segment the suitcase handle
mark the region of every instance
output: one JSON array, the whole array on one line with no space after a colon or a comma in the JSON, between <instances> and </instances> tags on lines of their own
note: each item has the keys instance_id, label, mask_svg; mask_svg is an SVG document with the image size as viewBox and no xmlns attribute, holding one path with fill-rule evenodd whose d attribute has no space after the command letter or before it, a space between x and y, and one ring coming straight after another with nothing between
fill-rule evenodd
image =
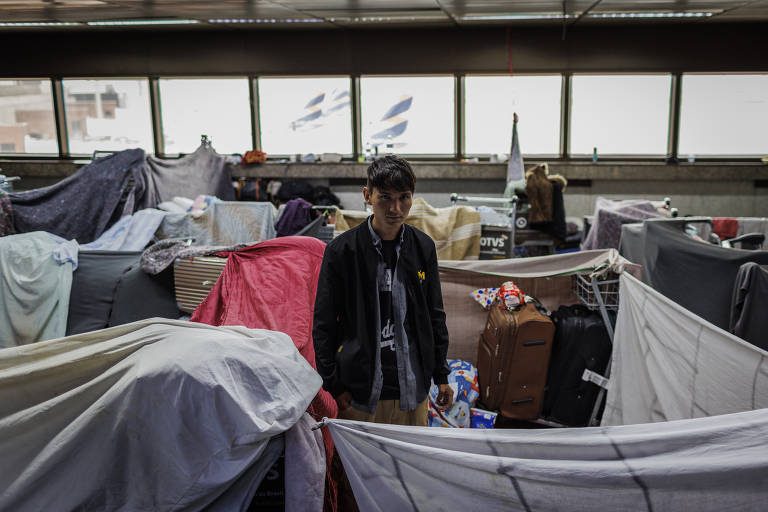
<instances>
[{"instance_id":1,"label":"suitcase handle","mask_svg":"<svg viewBox=\"0 0 768 512\"><path fill-rule=\"evenodd\" d=\"M533 397L529 397L527 398L514 400L510 400L510 403L515 404L520 404L534 401L534 399Z\"/></svg>"},{"instance_id":2,"label":"suitcase handle","mask_svg":"<svg viewBox=\"0 0 768 512\"><path fill-rule=\"evenodd\" d=\"M547 344L545 340L535 340L533 341L523 342L523 344L522 345L526 347L531 346L543 345Z\"/></svg>"}]
</instances>

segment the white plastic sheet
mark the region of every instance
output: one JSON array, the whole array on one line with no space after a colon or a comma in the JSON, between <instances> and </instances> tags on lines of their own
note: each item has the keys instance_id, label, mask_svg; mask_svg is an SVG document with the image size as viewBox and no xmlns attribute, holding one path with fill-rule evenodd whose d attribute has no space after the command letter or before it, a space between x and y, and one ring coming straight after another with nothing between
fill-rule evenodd
<instances>
[{"instance_id":1,"label":"white plastic sheet","mask_svg":"<svg viewBox=\"0 0 768 512\"><path fill-rule=\"evenodd\" d=\"M700 417L744 411L768 407L768 353L705 321L626 273L620 277L620 306L615 333L612 371L602 425L622 425Z\"/></svg>"},{"instance_id":2,"label":"white plastic sheet","mask_svg":"<svg viewBox=\"0 0 768 512\"><path fill-rule=\"evenodd\" d=\"M0 510L27 511L60 510L197 510L226 503L226 510L245 509L255 487L242 480L242 475L258 475L260 466L273 461L262 456L270 439L295 424L321 386L321 380L284 333L238 327L220 327L163 319L155 319L0 351Z\"/></svg>"},{"instance_id":3,"label":"white plastic sheet","mask_svg":"<svg viewBox=\"0 0 768 512\"><path fill-rule=\"evenodd\" d=\"M698 512L731 510L748 511L765 510L768 499L768 409L744 413L656 424L570 429L534 430L477 430L395 426L340 420L327 420L360 509L366 511L445 511L468 510L497 511L676 511L690 510Z\"/></svg>"}]
</instances>

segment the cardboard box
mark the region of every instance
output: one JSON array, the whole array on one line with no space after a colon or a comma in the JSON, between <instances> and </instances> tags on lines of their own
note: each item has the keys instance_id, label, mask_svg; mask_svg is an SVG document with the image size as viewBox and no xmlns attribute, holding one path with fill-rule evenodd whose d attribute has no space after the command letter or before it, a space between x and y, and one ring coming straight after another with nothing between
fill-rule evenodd
<instances>
[{"instance_id":1,"label":"cardboard box","mask_svg":"<svg viewBox=\"0 0 768 512\"><path fill-rule=\"evenodd\" d=\"M501 259L511 258L513 253L512 229L506 227L488 226L482 226L479 258L480 260Z\"/></svg>"}]
</instances>

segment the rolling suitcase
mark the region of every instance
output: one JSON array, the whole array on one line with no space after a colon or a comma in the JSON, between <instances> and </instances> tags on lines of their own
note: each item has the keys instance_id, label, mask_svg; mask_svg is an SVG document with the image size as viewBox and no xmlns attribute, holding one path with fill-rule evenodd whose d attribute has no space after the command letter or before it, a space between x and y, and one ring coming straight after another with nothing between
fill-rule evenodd
<instances>
[{"instance_id":1,"label":"rolling suitcase","mask_svg":"<svg viewBox=\"0 0 768 512\"><path fill-rule=\"evenodd\" d=\"M477 366L482 402L488 409L499 410L503 416L513 419L534 419L538 417L541 410L554 331L554 326L549 317L541 313L533 303L527 303L515 311L508 311L500 308L498 304L492 305L485 328L480 337L478 348Z\"/></svg>"},{"instance_id":2,"label":"rolling suitcase","mask_svg":"<svg viewBox=\"0 0 768 512\"><path fill-rule=\"evenodd\" d=\"M581 305L572 306L562 306L551 314L555 327L555 333L542 415L545 418L572 427L587 426L600 388L595 384L582 379L585 368L603 376L612 352L612 344L601 315Z\"/></svg>"}]
</instances>

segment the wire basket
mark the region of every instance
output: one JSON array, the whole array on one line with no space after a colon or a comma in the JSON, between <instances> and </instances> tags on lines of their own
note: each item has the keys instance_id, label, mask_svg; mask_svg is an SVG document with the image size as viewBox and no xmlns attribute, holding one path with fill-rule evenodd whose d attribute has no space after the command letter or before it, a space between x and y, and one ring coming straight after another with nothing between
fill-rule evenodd
<instances>
[{"instance_id":1,"label":"wire basket","mask_svg":"<svg viewBox=\"0 0 768 512\"><path fill-rule=\"evenodd\" d=\"M592 281L594 280L603 303L607 310L618 310L619 302L619 282L618 275L612 272L592 278L577 273L574 277L574 292L583 304L590 309L599 309L600 304L593 288Z\"/></svg>"}]
</instances>

